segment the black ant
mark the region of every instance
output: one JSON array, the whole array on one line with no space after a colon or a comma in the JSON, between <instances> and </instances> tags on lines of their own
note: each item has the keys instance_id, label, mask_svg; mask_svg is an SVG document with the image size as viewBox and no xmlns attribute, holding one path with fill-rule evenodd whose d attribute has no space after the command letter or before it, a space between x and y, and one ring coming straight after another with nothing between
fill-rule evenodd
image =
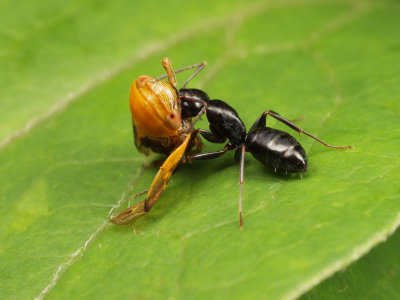
<instances>
[{"instance_id":1,"label":"black ant","mask_svg":"<svg viewBox=\"0 0 400 300\"><path fill-rule=\"evenodd\" d=\"M266 117L270 115L298 132L307 135L328 147L341 149L346 148L352 148L352 146L341 147L329 145L312 135L304 131L290 121L271 111L265 111L256 121L247 134L245 126L235 110L222 100L210 100L207 94L202 90L185 88L188 82L204 68L206 63L200 63L173 71L169 58L164 58L162 62L167 74L154 78L147 76L141 76L132 83L130 95L130 106L132 115L135 144L139 151L147 154L153 151L167 155L166 159L160 168L147 193L146 199L126 209L109 220L113 223L123 225L131 222L149 213L166 187L171 176L181 164L195 160L203 160L216 158L231 150L235 150L235 159L240 161L240 186L239 207L240 227L243 227L242 214L242 194L244 170L244 155L247 150L258 160L265 165L272 168L277 172L286 172L301 173L307 171L307 155L297 140L287 133L276 129L266 127ZM220 151L190 155L199 152L203 145L197 134L201 135L207 140L213 143L223 143L228 140L224 148ZM195 69L194 73L189 77L178 92L175 73ZM210 131L192 128L204 111L210 124ZM164 77L168 77L168 82L162 81Z\"/></svg>"},{"instance_id":2,"label":"black ant","mask_svg":"<svg viewBox=\"0 0 400 300\"><path fill-rule=\"evenodd\" d=\"M182 117L188 118L196 116L206 107L205 111L209 124L210 132L202 129L197 129L196 132L200 134L208 141L214 143L223 143L228 139L228 143L219 151L197 154L192 156L186 157L187 161L214 159L224 154L228 151L235 150L235 161L240 160L240 180L239 213L240 227L243 227L242 212L242 195L244 171L244 156L246 151L250 152L261 163L277 172L290 173L303 173L307 171L307 156L305 151L298 141L288 133L277 129L266 127L266 117L271 116L299 133L303 133L329 148L342 149L354 148L351 146L334 146L326 143L318 138L303 130L292 122L273 111L266 111L261 114L247 133L245 126L235 110L225 102L221 100L209 100L208 95L204 91L197 89L180 89L179 94L181 101Z\"/></svg>"}]
</instances>

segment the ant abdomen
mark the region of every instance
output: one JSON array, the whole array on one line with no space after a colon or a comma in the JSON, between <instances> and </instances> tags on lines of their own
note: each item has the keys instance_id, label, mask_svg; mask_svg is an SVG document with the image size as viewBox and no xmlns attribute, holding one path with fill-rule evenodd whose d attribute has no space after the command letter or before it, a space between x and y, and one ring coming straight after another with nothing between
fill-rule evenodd
<instances>
[{"instance_id":1,"label":"ant abdomen","mask_svg":"<svg viewBox=\"0 0 400 300\"><path fill-rule=\"evenodd\" d=\"M307 157L306 153L298 141L288 133L275 129L267 127L262 127L249 133L246 138L246 151L248 151L259 161L266 166L272 168L275 172L286 173L302 173L307 171Z\"/></svg>"}]
</instances>

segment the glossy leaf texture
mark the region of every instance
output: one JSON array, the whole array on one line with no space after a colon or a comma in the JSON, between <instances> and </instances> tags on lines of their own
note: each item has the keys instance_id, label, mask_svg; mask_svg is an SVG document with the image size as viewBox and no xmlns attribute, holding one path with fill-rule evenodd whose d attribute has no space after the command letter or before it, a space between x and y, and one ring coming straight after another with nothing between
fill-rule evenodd
<instances>
[{"instance_id":1,"label":"glossy leaf texture","mask_svg":"<svg viewBox=\"0 0 400 300\"><path fill-rule=\"evenodd\" d=\"M56 4L35 1L23 7L11 2L1 3L2 25L0 59L1 72L0 177L1 220L0 225L0 298L51 298L219 299L228 297L232 299L290 299L298 297L337 271L352 263L390 235L400 224L399 154L400 150L400 43L398 31L400 6L394 1L323 1L303 0L269 1L253 3L238 0L226 2L205 1L199 2L169 1L163 5L148 1L84 2L75 1ZM331 150L304 136L299 138L308 155L309 171L303 176L278 176L261 165L248 154L246 158L244 194L244 229L239 231L237 213L239 169L231 152L215 161L195 162L179 170L150 214L131 225L121 227L108 225L109 216L127 207L133 194L148 189L157 168L143 169L142 164L152 160L138 153L133 145L128 96L131 81L140 75L156 76L162 73L161 57L170 57L177 68L206 60L209 65L190 85L207 91L210 97L225 100L236 109L248 128L264 110L271 109L290 119L306 116L298 125L331 144L356 146L353 150ZM276 121L268 119L268 125L297 134ZM218 150L221 146L207 144L207 150ZM186 74L179 74L178 81L183 84ZM204 119L198 126L208 128Z\"/></svg>"}]
</instances>

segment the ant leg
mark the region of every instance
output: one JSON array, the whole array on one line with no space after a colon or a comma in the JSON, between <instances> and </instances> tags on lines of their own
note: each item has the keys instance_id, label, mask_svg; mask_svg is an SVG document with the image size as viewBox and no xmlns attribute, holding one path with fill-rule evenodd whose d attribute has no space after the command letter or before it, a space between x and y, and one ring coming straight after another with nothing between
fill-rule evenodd
<instances>
[{"instance_id":1,"label":"ant leg","mask_svg":"<svg viewBox=\"0 0 400 300\"><path fill-rule=\"evenodd\" d=\"M202 136L208 141L212 143L223 143L226 141L226 137L223 137L219 136L212 132L202 129L197 129L197 132Z\"/></svg>"},{"instance_id":2,"label":"ant leg","mask_svg":"<svg viewBox=\"0 0 400 300\"><path fill-rule=\"evenodd\" d=\"M221 156L227 152L233 149L230 143L228 143L224 148L223 150L212 152L202 153L191 156L186 157L186 160L190 163L195 160L205 160L217 158Z\"/></svg>"},{"instance_id":3,"label":"ant leg","mask_svg":"<svg viewBox=\"0 0 400 300\"><path fill-rule=\"evenodd\" d=\"M266 125L266 116L267 112L271 115L273 114L276 116L282 117L280 115L280 114L272 110L270 110L266 112L261 115L255 122L249 131L250 132L257 130L258 128L265 127ZM304 120L306 117L304 116L302 116L300 117L290 121L288 120L286 121L293 123Z\"/></svg>"},{"instance_id":4,"label":"ant leg","mask_svg":"<svg viewBox=\"0 0 400 300\"><path fill-rule=\"evenodd\" d=\"M179 69L175 70L174 74L191 69L197 68L197 69L185 82L182 87L183 88L202 70L207 64L206 62L203 62L189 66ZM154 79L159 80L166 78L167 76L169 79L168 70L166 69L167 73L156 78ZM163 65L165 69L166 67L164 65L164 60L168 61L167 67L168 66L172 71L171 63L169 59L168 58L164 58L163 61ZM170 80L171 84L173 83Z\"/></svg>"},{"instance_id":5,"label":"ant leg","mask_svg":"<svg viewBox=\"0 0 400 300\"><path fill-rule=\"evenodd\" d=\"M307 118L305 116L301 116L295 119L290 120L290 122L295 123L303 120ZM268 111L275 114L275 115L279 115L280 117L280 114L275 111L271 110Z\"/></svg>"},{"instance_id":6,"label":"ant leg","mask_svg":"<svg viewBox=\"0 0 400 300\"><path fill-rule=\"evenodd\" d=\"M240 174L239 178L240 178L239 182L240 186L239 201L239 207L238 211L239 217L239 228L243 228L242 206L242 195L244 180L244 176L245 154L245 144L242 144L241 147L240 169ZM228 151L233 150L233 148L229 142L224 148L223 150L214 152L204 153L185 158L188 162L192 162L194 160L202 160L213 159L221 156L227 152Z\"/></svg>"},{"instance_id":7,"label":"ant leg","mask_svg":"<svg viewBox=\"0 0 400 300\"><path fill-rule=\"evenodd\" d=\"M266 119L267 115L269 115L274 118L301 134L302 133L308 136L317 141L325 146L330 148L341 149L346 149L353 148L353 146L335 146L328 144L325 142L305 131L288 120L275 113L271 111L265 111L259 118L256 122L251 129L252 130L255 125L257 129L261 126L266 126Z\"/></svg>"},{"instance_id":8,"label":"ant leg","mask_svg":"<svg viewBox=\"0 0 400 300\"><path fill-rule=\"evenodd\" d=\"M255 131L260 128L265 127L266 127L266 113L272 113L278 116L280 116L277 112L270 110L271 111L267 111L261 114L254 123L248 132L249 133Z\"/></svg>"},{"instance_id":9,"label":"ant leg","mask_svg":"<svg viewBox=\"0 0 400 300\"><path fill-rule=\"evenodd\" d=\"M240 179L239 183L240 185L239 204L239 212L238 210L239 216L239 227L242 228L243 228L242 208L242 194L244 179L244 174L245 156L245 146L244 142L241 146L241 150L240 169Z\"/></svg>"}]
</instances>

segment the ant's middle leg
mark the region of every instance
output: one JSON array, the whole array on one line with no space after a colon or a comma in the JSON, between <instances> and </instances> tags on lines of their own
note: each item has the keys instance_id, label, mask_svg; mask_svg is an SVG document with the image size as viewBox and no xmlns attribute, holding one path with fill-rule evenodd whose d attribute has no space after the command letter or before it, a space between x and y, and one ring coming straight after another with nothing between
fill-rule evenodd
<instances>
[{"instance_id":1,"label":"ant's middle leg","mask_svg":"<svg viewBox=\"0 0 400 300\"><path fill-rule=\"evenodd\" d=\"M325 146L330 148L341 149L346 149L353 148L353 146L336 146L330 145L309 133L305 131L290 121L283 117L272 111L265 111L257 120L254 124L250 131L255 130L261 127L265 127L266 125L266 117L269 115L296 131L300 134L302 133L308 136L317 141Z\"/></svg>"},{"instance_id":2,"label":"ant's middle leg","mask_svg":"<svg viewBox=\"0 0 400 300\"><path fill-rule=\"evenodd\" d=\"M209 131L202 129L197 129L196 131L208 141L212 143L223 143L226 141L226 137L223 137L216 134L211 131Z\"/></svg>"},{"instance_id":3,"label":"ant's middle leg","mask_svg":"<svg viewBox=\"0 0 400 300\"><path fill-rule=\"evenodd\" d=\"M202 153L190 156L187 156L186 159L188 162L192 162L194 160L202 160L213 159L218 157L226 153L227 151L232 150L231 144L229 142L224 148L223 150L212 152ZM214 143L223 143L226 141L226 137L222 137L210 131L209 131L202 129L197 129L194 134L199 134L204 137L207 141Z\"/></svg>"}]
</instances>

